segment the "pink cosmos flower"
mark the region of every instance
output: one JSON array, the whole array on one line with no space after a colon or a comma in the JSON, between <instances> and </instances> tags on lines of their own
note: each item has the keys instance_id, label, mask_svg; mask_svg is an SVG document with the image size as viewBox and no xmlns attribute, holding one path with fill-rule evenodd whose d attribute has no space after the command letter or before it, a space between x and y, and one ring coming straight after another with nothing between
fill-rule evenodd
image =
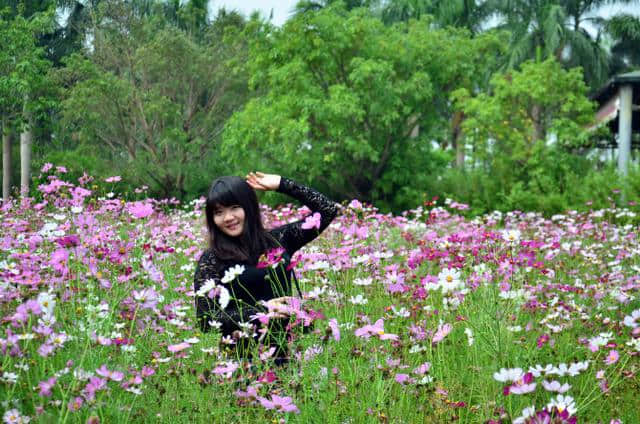
<instances>
[{"instance_id":1,"label":"pink cosmos flower","mask_svg":"<svg viewBox=\"0 0 640 424\"><path fill-rule=\"evenodd\" d=\"M82 393L87 401L92 401L95 397L96 392L105 388L107 384L107 380L97 377L93 376L89 378L89 381L83 390Z\"/></svg>"},{"instance_id":2,"label":"pink cosmos flower","mask_svg":"<svg viewBox=\"0 0 640 424\"><path fill-rule=\"evenodd\" d=\"M234 372L238 369L239 365L240 364L231 361L216 367L212 370L212 374L223 375L227 378L230 378L233 373Z\"/></svg>"},{"instance_id":3,"label":"pink cosmos flower","mask_svg":"<svg viewBox=\"0 0 640 424\"><path fill-rule=\"evenodd\" d=\"M174 353L182 351L190 347L192 345L186 342L182 342L180 343L168 346L167 348L170 352Z\"/></svg>"},{"instance_id":4,"label":"pink cosmos flower","mask_svg":"<svg viewBox=\"0 0 640 424\"><path fill-rule=\"evenodd\" d=\"M107 183L113 182L117 182L121 181L121 177L119 176L113 176L105 179L105 182L109 182Z\"/></svg>"},{"instance_id":5,"label":"pink cosmos flower","mask_svg":"<svg viewBox=\"0 0 640 424\"><path fill-rule=\"evenodd\" d=\"M451 332L453 328L451 324L447 323L443 324L445 325L440 325L434 335L432 341L433 344L436 344L441 341Z\"/></svg>"},{"instance_id":6,"label":"pink cosmos flower","mask_svg":"<svg viewBox=\"0 0 640 424\"><path fill-rule=\"evenodd\" d=\"M320 228L321 220L321 215L317 212L314 213L314 214L307 217L301 226L302 229L311 229L315 228L318 229Z\"/></svg>"},{"instance_id":7,"label":"pink cosmos flower","mask_svg":"<svg viewBox=\"0 0 640 424\"><path fill-rule=\"evenodd\" d=\"M274 409L278 411L285 412L291 412L298 413L300 412L297 406L293 402L291 397L281 397L273 394L271 400L261 397L257 398L261 404L265 409Z\"/></svg>"},{"instance_id":8,"label":"pink cosmos flower","mask_svg":"<svg viewBox=\"0 0 640 424\"><path fill-rule=\"evenodd\" d=\"M42 381L38 383L39 391L38 395L46 397L51 396L52 393L51 390L55 384L57 380L55 376L43 381Z\"/></svg>"},{"instance_id":9,"label":"pink cosmos flower","mask_svg":"<svg viewBox=\"0 0 640 424\"><path fill-rule=\"evenodd\" d=\"M82 406L85 400L81 397L77 396L68 404L68 409L73 412L79 410Z\"/></svg>"},{"instance_id":10,"label":"pink cosmos flower","mask_svg":"<svg viewBox=\"0 0 640 424\"><path fill-rule=\"evenodd\" d=\"M397 383L404 384L410 384L415 383L415 379L411 378L408 374L399 373L395 375L395 380Z\"/></svg>"},{"instance_id":11,"label":"pink cosmos flower","mask_svg":"<svg viewBox=\"0 0 640 424\"><path fill-rule=\"evenodd\" d=\"M430 362L426 362L414 369L414 373L419 375L423 375L427 373L430 369L431 368L431 364Z\"/></svg>"},{"instance_id":12,"label":"pink cosmos flower","mask_svg":"<svg viewBox=\"0 0 640 424\"><path fill-rule=\"evenodd\" d=\"M619 360L619 354L617 350L613 349L608 354L604 361L606 365L611 365L615 363Z\"/></svg>"},{"instance_id":13,"label":"pink cosmos flower","mask_svg":"<svg viewBox=\"0 0 640 424\"><path fill-rule=\"evenodd\" d=\"M398 340L398 336L394 334L388 334L384 332L384 323L383 319L379 319L372 325L366 325L360 328L355 330L355 335L367 339L372 335L377 336L382 340Z\"/></svg>"},{"instance_id":14,"label":"pink cosmos flower","mask_svg":"<svg viewBox=\"0 0 640 424\"><path fill-rule=\"evenodd\" d=\"M127 208L128 212L135 218L140 219L150 216L153 212L153 207L150 203L146 203L138 201L139 202L134 202L128 205Z\"/></svg>"},{"instance_id":15,"label":"pink cosmos flower","mask_svg":"<svg viewBox=\"0 0 640 424\"><path fill-rule=\"evenodd\" d=\"M256 399L258 398L258 394L255 386L248 386L246 390L246 391L237 390L235 393L236 397L243 398Z\"/></svg>"},{"instance_id":16,"label":"pink cosmos flower","mask_svg":"<svg viewBox=\"0 0 640 424\"><path fill-rule=\"evenodd\" d=\"M96 374L109 379L113 381L119 382L123 380L125 374L119 371L111 371L106 368L106 365L103 364L100 368L96 370Z\"/></svg>"},{"instance_id":17,"label":"pink cosmos flower","mask_svg":"<svg viewBox=\"0 0 640 424\"><path fill-rule=\"evenodd\" d=\"M335 318L333 318L329 320L328 324L330 328L335 341L340 341L341 336L337 321Z\"/></svg>"}]
</instances>

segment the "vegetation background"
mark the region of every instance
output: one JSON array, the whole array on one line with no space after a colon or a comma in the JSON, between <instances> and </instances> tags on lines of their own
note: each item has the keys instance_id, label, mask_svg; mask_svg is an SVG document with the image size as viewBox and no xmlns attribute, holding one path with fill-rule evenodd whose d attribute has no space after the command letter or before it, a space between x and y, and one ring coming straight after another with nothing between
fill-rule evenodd
<instances>
[{"instance_id":1,"label":"vegetation background","mask_svg":"<svg viewBox=\"0 0 640 424\"><path fill-rule=\"evenodd\" d=\"M625 180L617 175L608 152L595 148L613 137L603 128L591 131L595 106L589 97L613 75L639 68L640 18L622 13L605 19L596 12L606 4L635 4L639 1L399 0L299 1L291 18L279 28L256 15L248 17L223 9L211 17L207 0L45 0L0 0L0 117L3 139L3 197L40 185L36 171L45 163L65 164L76 179L86 172L102 178L120 174L127 183L118 186L124 196L145 185L150 196L189 200L204 195L212 178L224 174L242 174L249 169L271 169L317 187L338 200L357 198L396 213L430 200L451 198L470 205L469 215L494 210L539 210L548 215L570 209L585 209L638 201L640 194L640 173L636 165Z\"/></svg>"}]
</instances>

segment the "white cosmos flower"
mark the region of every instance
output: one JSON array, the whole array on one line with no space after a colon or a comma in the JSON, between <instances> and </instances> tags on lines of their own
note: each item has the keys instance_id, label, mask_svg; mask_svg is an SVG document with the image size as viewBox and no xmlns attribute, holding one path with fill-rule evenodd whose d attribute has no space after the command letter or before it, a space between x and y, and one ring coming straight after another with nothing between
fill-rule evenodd
<instances>
[{"instance_id":1,"label":"white cosmos flower","mask_svg":"<svg viewBox=\"0 0 640 424\"><path fill-rule=\"evenodd\" d=\"M526 422L527 418L529 418L535 415L536 407L533 405L524 409L523 410L521 416L516 418L513 420L513 424L523 424Z\"/></svg>"},{"instance_id":2,"label":"white cosmos flower","mask_svg":"<svg viewBox=\"0 0 640 424\"><path fill-rule=\"evenodd\" d=\"M569 390L571 386L567 383L562 384L559 382L555 380L551 381L543 380L542 382L542 386L543 386L545 390L552 392L564 393Z\"/></svg>"},{"instance_id":3,"label":"white cosmos flower","mask_svg":"<svg viewBox=\"0 0 640 424\"><path fill-rule=\"evenodd\" d=\"M637 328L640 324L639 325L640 317L640 309L637 309L632 312L630 316L625 316L623 323L624 325L633 328Z\"/></svg>"},{"instance_id":4,"label":"white cosmos flower","mask_svg":"<svg viewBox=\"0 0 640 424\"><path fill-rule=\"evenodd\" d=\"M218 301L219 304L222 309L225 309L228 305L230 301L230 294L228 290L224 287L220 287L220 291Z\"/></svg>"},{"instance_id":5,"label":"white cosmos flower","mask_svg":"<svg viewBox=\"0 0 640 424\"><path fill-rule=\"evenodd\" d=\"M507 230L503 231L502 236L504 240L510 243L515 243L519 241L521 236L521 232L518 230Z\"/></svg>"},{"instance_id":6,"label":"white cosmos flower","mask_svg":"<svg viewBox=\"0 0 640 424\"><path fill-rule=\"evenodd\" d=\"M528 371L532 373L535 378L536 378L540 377L543 373L546 374L550 372L553 368L552 364L548 364L544 367L540 366L542 365L537 364L536 366L530 367Z\"/></svg>"},{"instance_id":7,"label":"white cosmos flower","mask_svg":"<svg viewBox=\"0 0 640 424\"><path fill-rule=\"evenodd\" d=\"M54 295L48 292L42 292L37 296L37 301L41 308L45 316L53 316L54 308L56 304L56 300Z\"/></svg>"},{"instance_id":8,"label":"white cosmos flower","mask_svg":"<svg viewBox=\"0 0 640 424\"><path fill-rule=\"evenodd\" d=\"M207 293L212 290L216 287L216 283L214 279L210 279L205 281L205 282L198 291L197 290L196 296L206 296Z\"/></svg>"},{"instance_id":9,"label":"white cosmos flower","mask_svg":"<svg viewBox=\"0 0 640 424\"><path fill-rule=\"evenodd\" d=\"M468 340L468 345L471 346L475 343L474 342L473 331L469 327L465 328L464 332L467 336Z\"/></svg>"},{"instance_id":10,"label":"white cosmos flower","mask_svg":"<svg viewBox=\"0 0 640 424\"><path fill-rule=\"evenodd\" d=\"M4 372L0 378L0 381L2 381L9 384L14 384L17 382L18 376L17 374L10 372Z\"/></svg>"},{"instance_id":11,"label":"white cosmos flower","mask_svg":"<svg viewBox=\"0 0 640 424\"><path fill-rule=\"evenodd\" d=\"M358 296L351 296L350 299L349 299L352 304L357 305L364 305L368 303L368 300L360 294L356 295Z\"/></svg>"},{"instance_id":12,"label":"white cosmos flower","mask_svg":"<svg viewBox=\"0 0 640 424\"><path fill-rule=\"evenodd\" d=\"M372 278L368 277L366 278L357 278L353 280L353 284L355 285L362 286L367 286L372 284Z\"/></svg>"},{"instance_id":13,"label":"white cosmos flower","mask_svg":"<svg viewBox=\"0 0 640 424\"><path fill-rule=\"evenodd\" d=\"M577 411L576 404L575 406L574 399L570 396L566 396L559 394L556 398L551 400L547 405L547 409L550 410L555 406L559 412L563 412L564 410L568 411L570 415L574 415Z\"/></svg>"},{"instance_id":14,"label":"white cosmos flower","mask_svg":"<svg viewBox=\"0 0 640 424\"><path fill-rule=\"evenodd\" d=\"M445 293L450 292L463 287L463 285L460 280L460 272L455 269L443 269L438 275L438 284L444 294Z\"/></svg>"},{"instance_id":15,"label":"white cosmos flower","mask_svg":"<svg viewBox=\"0 0 640 424\"><path fill-rule=\"evenodd\" d=\"M242 274L245 270L245 267L242 265L236 265L227 269L224 276L221 280L222 283L228 283L232 281L238 276Z\"/></svg>"},{"instance_id":16,"label":"white cosmos flower","mask_svg":"<svg viewBox=\"0 0 640 424\"><path fill-rule=\"evenodd\" d=\"M522 378L524 374L522 368L517 368L509 369L501 368L500 371L493 374L494 379L500 382L507 382L516 381Z\"/></svg>"}]
</instances>

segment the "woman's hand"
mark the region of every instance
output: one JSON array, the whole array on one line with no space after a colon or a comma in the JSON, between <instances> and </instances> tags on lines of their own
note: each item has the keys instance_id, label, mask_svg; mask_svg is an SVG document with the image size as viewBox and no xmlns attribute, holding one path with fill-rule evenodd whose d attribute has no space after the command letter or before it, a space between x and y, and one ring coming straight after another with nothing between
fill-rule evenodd
<instances>
[{"instance_id":1,"label":"woman's hand","mask_svg":"<svg viewBox=\"0 0 640 424\"><path fill-rule=\"evenodd\" d=\"M291 296L286 296L282 297L274 298L264 302L265 306L267 307L269 311L273 313L275 318L285 318L290 315L288 311L289 303L292 298Z\"/></svg>"},{"instance_id":2,"label":"woman's hand","mask_svg":"<svg viewBox=\"0 0 640 424\"><path fill-rule=\"evenodd\" d=\"M279 175L271 174L265 174L261 172L250 172L246 177L247 182L253 189L269 191L270 190L277 190L279 187L281 178Z\"/></svg>"}]
</instances>

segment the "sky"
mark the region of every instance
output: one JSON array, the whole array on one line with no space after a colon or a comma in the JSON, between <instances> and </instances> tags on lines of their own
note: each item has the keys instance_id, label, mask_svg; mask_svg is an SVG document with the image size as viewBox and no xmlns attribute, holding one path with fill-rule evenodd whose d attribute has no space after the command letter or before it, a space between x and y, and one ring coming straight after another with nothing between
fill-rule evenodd
<instances>
[{"instance_id":1,"label":"sky","mask_svg":"<svg viewBox=\"0 0 640 424\"><path fill-rule=\"evenodd\" d=\"M237 10L248 16L255 10L259 10L262 16L266 17L270 16L271 11L273 10L273 16L272 23L277 26L281 26L286 21L298 0L211 0L209 4L210 10L215 14L219 8L224 7L228 10Z\"/></svg>"}]
</instances>

